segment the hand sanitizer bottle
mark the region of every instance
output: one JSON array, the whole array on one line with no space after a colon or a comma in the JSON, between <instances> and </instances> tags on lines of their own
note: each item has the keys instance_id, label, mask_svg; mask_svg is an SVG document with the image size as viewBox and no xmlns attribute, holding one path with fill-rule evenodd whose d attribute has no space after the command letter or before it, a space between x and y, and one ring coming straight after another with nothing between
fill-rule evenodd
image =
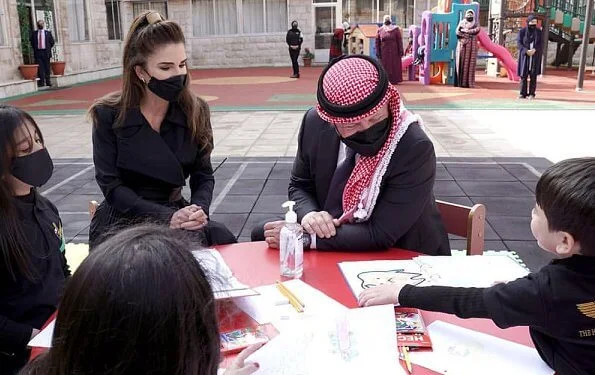
<instances>
[{"instance_id":1,"label":"hand sanitizer bottle","mask_svg":"<svg viewBox=\"0 0 595 375\"><path fill-rule=\"evenodd\" d=\"M301 278L303 271L303 232L301 227L297 223L297 216L293 209L295 202L291 201L287 201L281 206L288 209L285 218L285 224L281 230L280 235L280 270L281 276L292 278Z\"/></svg>"}]
</instances>

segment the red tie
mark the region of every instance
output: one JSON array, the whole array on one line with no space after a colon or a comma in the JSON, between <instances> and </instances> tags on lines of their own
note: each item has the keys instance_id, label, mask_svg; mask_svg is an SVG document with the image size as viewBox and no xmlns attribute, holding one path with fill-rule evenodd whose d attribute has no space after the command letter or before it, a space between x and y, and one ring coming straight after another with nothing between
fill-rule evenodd
<instances>
[{"instance_id":1,"label":"red tie","mask_svg":"<svg viewBox=\"0 0 595 375\"><path fill-rule=\"evenodd\" d=\"M38 33L38 49L44 49L42 43L43 45L43 41L42 36L43 30L39 30Z\"/></svg>"}]
</instances>

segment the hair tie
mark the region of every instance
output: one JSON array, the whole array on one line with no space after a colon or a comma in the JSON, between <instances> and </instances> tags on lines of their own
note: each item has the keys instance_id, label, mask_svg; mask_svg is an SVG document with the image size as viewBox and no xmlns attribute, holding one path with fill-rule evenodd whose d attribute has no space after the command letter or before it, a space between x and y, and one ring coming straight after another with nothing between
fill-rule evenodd
<instances>
[{"instance_id":1,"label":"hair tie","mask_svg":"<svg viewBox=\"0 0 595 375\"><path fill-rule=\"evenodd\" d=\"M146 16L147 21L149 25L157 23L163 21L163 19L161 15L157 12L149 12Z\"/></svg>"}]
</instances>

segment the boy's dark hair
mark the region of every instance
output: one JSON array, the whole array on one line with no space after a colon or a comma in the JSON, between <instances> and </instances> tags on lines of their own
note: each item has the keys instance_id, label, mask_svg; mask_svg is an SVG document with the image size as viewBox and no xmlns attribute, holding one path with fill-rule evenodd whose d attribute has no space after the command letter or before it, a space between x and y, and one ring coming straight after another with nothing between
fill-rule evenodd
<instances>
[{"instance_id":1,"label":"boy's dark hair","mask_svg":"<svg viewBox=\"0 0 595 375\"><path fill-rule=\"evenodd\" d=\"M200 374L213 375L217 373L220 357L220 344L214 296L205 272L190 251L192 244L180 237L180 233L156 225L143 225L122 231L99 245L81 264L68 283L58 313L51 350L28 365L20 374L51 375L85 374L134 375L141 374L170 375Z\"/></svg>"},{"instance_id":2,"label":"boy's dark hair","mask_svg":"<svg viewBox=\"0 0 595 375\"><path fill-rule=\"evenodd\" d=\"M536 189L536 201L547 217L550 231L565 231L572 235L580 244L581 254L595 256L595 157L585 157L565 160L555 164L547 169L538 181Z\"/></svg>"}]
</instances>

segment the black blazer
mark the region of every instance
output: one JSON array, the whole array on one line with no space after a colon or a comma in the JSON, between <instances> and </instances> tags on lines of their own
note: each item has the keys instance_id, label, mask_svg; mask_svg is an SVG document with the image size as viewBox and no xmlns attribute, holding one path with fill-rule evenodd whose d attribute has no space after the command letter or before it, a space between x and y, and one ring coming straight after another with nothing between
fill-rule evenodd
<instances>
[{"instance_id":1,"label":"black blazer","mask_svg":"<svg viewBox=\"0 0 595 375\"><path fill-rule=\"evenodd\" d=\"M34 52L37 52L41 50L39 50L38 41L38 34L41 30L36 30L31 33L30 40L31 44L33 48ZM47 30L43 30L46 32L46 47L45 51L49 52L54 45L55 43L51 31Z\"/></svg>"},{"instance_id":2,"label":"black blazer","mask_svg":"<svg viewBox=\"0 0 595 375\"><path fill-rule=\"evenodd\" d=\"M432 142L417 123L412 123L400 141L381 183L381 191L372 215L367 222L354 224L345 224L337 228L337 235L329 239L317 238L316 248L322 250L379 250L393 247L413 250L433 255L450 255L449 241L436 206L433 191L436 169L436 160ZM296 202L296 210L300 219L309 212L321 210L326 199L330 183L337 164L340 140L335 130L331 125L320 118L314 109L310 109L304 117L299 134L297 155L293 167L289 188L289 198Z\"/></svg>"},{"instance_id":3,"label":"black blazer","mask_svg":"<svg viewBox=\"0 0 595 375\"><path fill-rule=\"evenodd\" d=\"M191 132L186 123L186 116L177 104L171 104L169 109L158 133L152 129L137 107L128 110L122 125L115 128L115 120L119 110L105 106L94 109L96 121L93 127L93 155L97 182L108 204L122 213L138 216L148 216L168 220L176 210L165 204L174 192L184 186L188 177L190 177L191 202L199 206L208 214L214 187L214 177L209 153L203 150L191 137Z\"/></svg>"}]
</instances>

